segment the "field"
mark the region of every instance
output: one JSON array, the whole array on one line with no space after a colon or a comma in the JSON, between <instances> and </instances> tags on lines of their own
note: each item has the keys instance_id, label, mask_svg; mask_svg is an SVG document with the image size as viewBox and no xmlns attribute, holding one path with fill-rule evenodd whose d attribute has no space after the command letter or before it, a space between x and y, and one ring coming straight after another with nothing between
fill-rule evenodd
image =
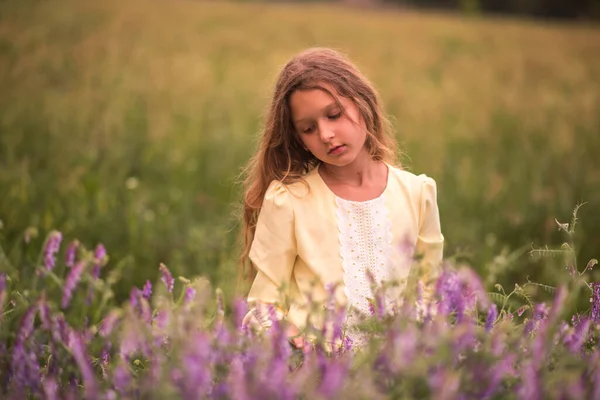
<instances>
[{"instance_id":1,"label":"field","mask_svg":"<svg viewBox=\"0 0 600 400\"><path fill-rule=\"evenodd\" d=\"M316 4L134 0L127 1L24 0L0 2L0 398L57 398L366 399L567 399L600 398L600 285L596 259L600 256L600 27L594 26L377 8L362 9L334 4ZM379 90L404 152L399 161L408 169L436 179L447 263L434 291L437 303L426 306L418 296L389 314L384 311L381 291L374 295L371 315L359 326L369 339L365 346L355 345L343 331L344 311L325 308L325 328L306 328L307 345L302 350L290 347L283 320L264 332L244 323L246 284L237 282L240 191L239 173L253 152L277 72L293 54L310 46L331 46L348 54Z\"/></svg>"},{"instance_id":2,"label":"field","mask_svg":"<svg viewBox=\"0 0 600 400\"><path fill-rule=\"evenodd\" d=\"M583 262L599 253L600 161L600 28L497 18L476 18L401 10L360 9L343 6L179 1L25 1L0 3L0 209L6 253L23 260L40 247L49 230L59 229L67 240L77 238L90 247L103 242L111 258L108 268L123 260L128 264L117 290L123 298L131 287L153 277L160 261L168 265L177 275L206 275L230 296L235 290L240 169L252 153L277 72L291 55L309 46L331 46L348 54L379 89L404 152L403 165L412 171L430 175L437 180L443 231L447 240L446 256L469 262L490 283L523 281L528 274L555 284L556 272L526 255L531 246L557 245L561 239L554 220L567 221L578 202L588 203L581 208L577 242Z\"/></svg>"}]
</instances>

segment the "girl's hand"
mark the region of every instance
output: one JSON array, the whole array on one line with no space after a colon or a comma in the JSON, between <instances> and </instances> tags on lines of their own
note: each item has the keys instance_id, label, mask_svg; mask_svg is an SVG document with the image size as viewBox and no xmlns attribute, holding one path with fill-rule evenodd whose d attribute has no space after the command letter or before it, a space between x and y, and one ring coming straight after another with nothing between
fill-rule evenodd
<instances>
[{"instance_id":1,"label":"girl's hand","mask_svg":"<svg viewBox=\"0 0 600 400\"><path fill-rule=\"evenodd\" d=\"M300 330L293 324L289 322L287 330L287 336L290 341L296 348L301 349L304 347L305 342L304 338L301 334Z\"/></svg>"}]
</instances>

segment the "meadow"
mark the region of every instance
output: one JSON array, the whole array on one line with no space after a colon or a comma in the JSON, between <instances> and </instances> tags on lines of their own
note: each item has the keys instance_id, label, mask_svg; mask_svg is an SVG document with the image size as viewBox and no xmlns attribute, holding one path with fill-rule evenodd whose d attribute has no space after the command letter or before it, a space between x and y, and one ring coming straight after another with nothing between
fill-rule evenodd
<instances>
[{"instance_id":1,"label":"meadow","mask_svg":"<svg viewBox=\"0 0 600 400\"><path fill-rule=\"evenodd\" d=\"M600 27L570 23L470 16L387 8L357 8L343 5L210 1L25 0L0 2L0 394L6 398L265 398L597 398L600 394L600 286L594 258L600 257ZM448 267L435 289L439 305L417 318L409 303L394 317L381 315L374 299L374 319L363 328L374 337L367 351L355 354L351 342L332 350L323 344L332 335L341 340L338 310L329 312L334 332L316 332L317 342L302 352L291 349L279 323L264 335L241 324L246 284L237 283L240 190L239 173L254 149L278 69L294 54L309 46L331 46L348 54L379 90L404 152L398 162L411 171L436 179Z\"/></svg>"},{"instance_id":2,"label":"meadow","mask_svg":"<svg viewBox=\"0 0 600 400\"><path fill-rule=\"evenodd\" d=\"M92 247L101 242L112 256L107 269L121 261L127 264L116 291L124 299L132 285L141 286L161 261L178 274L207 276L230 297L235 292L240 170L252 153L278 69L296 52L310 46L331 46L348 54L380 91L403 151L402 164L409 170L436 178L447 256L469 263L488 280L522 281L528 274L553 283L557 274L527 255L532 246L556 245L560 240L554 219L568 219L578 202L588 203L580 210L579 250L587 261L599 247L600 163L600 28L589 26L496 18L477 18L402 10L383 10L321 5L172 1L105 2L60 0L46 2L28 1L0 3L0 216L5 250L13 259L26 260L36 253L49 231L59 229L67 240L77 238Z\"/></svg>"}]
</instances>

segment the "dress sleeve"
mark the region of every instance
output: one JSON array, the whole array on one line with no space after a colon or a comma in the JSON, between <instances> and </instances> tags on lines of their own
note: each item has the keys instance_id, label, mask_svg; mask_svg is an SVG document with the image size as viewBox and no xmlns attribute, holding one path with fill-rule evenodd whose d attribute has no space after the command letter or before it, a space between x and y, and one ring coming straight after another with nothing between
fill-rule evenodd
<instances>
[{"instance_id":1,"label":"dress sleeve","mask_svg":"<svg viewBox=\"0 0 600 400\"><path fill-rule=\"evenodd\" d=\"M287 310L285 298L288 293L297 252L295 232L295 222L292 202L287 188L279 182L273 180L266 192L258 219L254 237L249 254L250 261L256 269L257 273L247 297L250 309L242 323L266 328L270 327L272 318L282 319Z\"/></svg>"},{"instance_id":2,"label":"dress sleeve","mask_svg":"<svg viewBox=\"0 0 600 400\"><path fill-rule=\"evenodd\" d=\"M419 222L419 230L416 248L416 253L420 260L421 267L419 281L422 291L423 305L429 304L433 299L435 288L435 279L440 276L443 256L443 251L444 237L441 231L440 217L437 202L437 191L436 182L431 178L421 174L419 177L422 181Z\"/></svg>"}]
</instances>

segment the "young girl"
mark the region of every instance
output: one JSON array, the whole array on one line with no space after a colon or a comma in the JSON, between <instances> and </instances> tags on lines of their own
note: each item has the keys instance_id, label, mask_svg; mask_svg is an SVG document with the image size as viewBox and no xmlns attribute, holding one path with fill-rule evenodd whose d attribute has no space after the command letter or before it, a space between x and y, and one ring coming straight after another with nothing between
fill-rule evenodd
<instances>
[{"instance_id":1,"label":"young girl","mask_svg":"<svg viewBox=\"0 0 600 400\"><path fill-rule=\"evenodd\" d=\"M288 321L288 335L296 347L304 347L303 331L310 311L309 305L325 301L332 287L336 305L347 308L349 328L361 315L371 314L369 300L373 295L367 271L371 273L377 285L389 280L399 283L387 300L397 305L418 282L408 280L415 255L419 255L424 273L419 276L426 293L431 293L431 279L439 273L444 239L441 232L434 180L424 175L417 176L396 166L395 142L375 89L348 59L332 49L313 48L300 53L287 63L280 73L258 150L245 171L244 228L246 243L243 257L251 266L253 281L247 299L251 307L243 322L269 328L273 314L266 311L268 303L275 306L275 317ZM318 319L309 323L317 325Z\"/></svg>"}]
</instances>

